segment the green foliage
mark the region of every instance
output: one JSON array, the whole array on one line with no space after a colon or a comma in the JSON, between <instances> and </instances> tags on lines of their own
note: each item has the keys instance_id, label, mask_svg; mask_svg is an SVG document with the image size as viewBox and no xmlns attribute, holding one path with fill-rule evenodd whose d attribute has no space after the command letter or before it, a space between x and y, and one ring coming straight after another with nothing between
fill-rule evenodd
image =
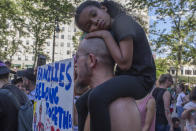
<instances>
[{"instance_id":1,"label":"green foliage","mask_svg":"<svg viewBox=\"0 0 196 131\"><path fill-rule=\"evenodd\" d=\"M65 24L70 22L70 18L73 17L73 13L74 9L73 5L66 0L56 1L50 0L44 1L46 0L26 0L22 1L22 2L25 15L26 13L27 19L27 27L28 31L32 33L34 41L35 41L33 48L34 56L35 54L34 64L34 66L38 56L38 54L41 54L48 55L44 53L43 50L45 44L45 40L51 37L53 32L56 30L57 22L60 24Z\"/></svg>"},{"instance_id":2,"label":"green foliage","mask_svg":"<svg viewBox=\"0 0 196 131\"><path fill-rule=\"evenodd\" d=\"M168 59L158 58L159 59L155 59L156 69L156 74L157 80L159 78L161 74L169 73L168 72L170 64L169 60Z\"/></svg>"},{"instance_id":3,"label":"green foliage","mask_svg":"<svg viewBox=\"0 0 196 131\"><path fill-rule=\"evenodd\" d=\"M193 8L193 5L195 5L195 1L187 0L183 0L179 1L175 0L165 1L161 1L155 0L156 4L154 4L155 8L155 13L158 17L159 16L157 20L154 24L155 26L151 30L151 31L154 35L158 35L156 39L152 38L152 43L155 47L155 50L159 53L164 53L165 51L168 53L167 57L172 60L175 64L173 65L177 68L177 73L179 68L182 64L185 64L193 60L195 55L191 52L195 50L195 45L196 27L195 8ZM166 29L159 31L157 31L156 26L158 22L164 22L169 21L170 21L172 25L170 29L167 29L171 31L166 31ZM178 78L177 74L176 76L176 80Z\"/></svg>"},{"instance_id":4,"label":"green foliage","mask_svg":"<svg viewBox=\"0 0 196 131\"><path fill-rule=\"evenodd\" d=\"M19 52L19 47L21 46L25 47L26 51L26 53L30 52L32 53L33 52L35 56L35 62L38 54L43 54L43 49L45 44L45 40L51 37L53 30L54 32L56 21L58 21L60 25L61 24L65 24L69 23L71 18L73 17L74 9L73 5L69 2L66 0L15 0L17 1L9 0L1 0L0 3L0 55L0 59L8 59L6 58L13 56L18 50ZM22 45L21 38L28 38L26 37L30 37L34 40L34 45L30 47Z\"/></svg>"},{"instance_id":5,"label":"green foliage","mask_svg":"<svg viewBox=\"0 0 196 131\"><path fill-rule=\"evenodd\" d=\"M19 37L16 36L19 34L24 34L25 36L24 27L24 22L23 15L19 7L19 4L16 2L12 0L1 0L0 3L0 41L0 59L2 60L6 59L10 59L11 61L11 57L18 51L18 45L22 44L21 43L21 41Z\"/></svg>"},{"instance_id":6,"label":"green foliage","mask_svg":"<svg viewBox=\"0 0 196 131\"><path fill-rule=\"evenodd\" d=\"M183 64L189 63L191 62L195 63L196 55L196 20L195 9L196 1L192 0L145 0L147 1L139 0L133 0L128 4L135 8L140 9L147 7L149 8L149 10L153 11L157 17L156 18L157 20L153 22L153 23L150 28L150 40L156 52L161 54L165 54L166 57L172 61L178 72L179 67ZM160 29L160 23L167 23L168 21L171 26L172 27L166 27L162 29ZM177 78L179 76L176 76L176 80Z\"/></svg>"}]
</instances>

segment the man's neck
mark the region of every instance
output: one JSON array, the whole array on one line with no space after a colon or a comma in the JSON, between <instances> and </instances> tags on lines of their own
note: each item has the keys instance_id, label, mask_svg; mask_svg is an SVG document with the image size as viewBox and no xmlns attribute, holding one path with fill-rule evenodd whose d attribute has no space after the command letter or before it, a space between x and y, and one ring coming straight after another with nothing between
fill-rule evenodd
<instances>
[{"instance_id":1,"label":"man's neck","mask_svg":"<svg viewBox=\"0 0 196 131\"><path fill-rule=\"evenodd\" d=\"M101 71L94 73L94 74L91 79L90 85L89 86L90 88L94 88L98 86L106 81L107 81L114 77L113 73L106 71Z\"/></svg>"},{"instance_id":2,"label":"man's neck","mask_svg":"<svg viewBox=\"0 0 196 131\"><path fill-rule=\"evenodd\" d=\"M166 84L161 84L159 87L159 88L163 88L165 89L168 88L164 85Z\"/></svg>"}]
</instances>

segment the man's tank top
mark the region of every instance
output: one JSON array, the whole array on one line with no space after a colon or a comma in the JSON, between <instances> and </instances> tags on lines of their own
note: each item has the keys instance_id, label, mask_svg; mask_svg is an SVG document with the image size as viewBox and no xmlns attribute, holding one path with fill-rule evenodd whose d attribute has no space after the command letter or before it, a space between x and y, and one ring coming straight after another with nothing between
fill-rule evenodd
<instances>
[{"instance_id":1,"label":"man's tank top","mask_svg":"<svg viewBox=\"0 0 196 131\"><path fill-rule=\"evenodd\" d=\"M167 119L165 115L165 110L164 106L163 95L167 89L159 88L155 88L152 94L155 99L156 103L156 123L163 124L163 125L167 125L168 123Z\"/></svg>"}]
</instances>

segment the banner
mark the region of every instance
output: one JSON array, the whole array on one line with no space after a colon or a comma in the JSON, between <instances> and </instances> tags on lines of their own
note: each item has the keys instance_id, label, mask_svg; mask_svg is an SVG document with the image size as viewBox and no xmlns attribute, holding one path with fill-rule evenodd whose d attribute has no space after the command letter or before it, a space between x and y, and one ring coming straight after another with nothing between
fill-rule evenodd
<instances>
[{"instance_id":1,"label":"banner","mask_svg":"<svg viewBox=\"0 0 196 131\"><path fill-rule=\"evenodd\" d=\"M36 100L34 104L34 112L33 127L33 131L72 131L73 113L73 101L74 83L73 74L74 70L74 66L73 59L69 59L61 61L42 66L38 67L37 71L36 90Z\"/></svg>"}]
</instances>

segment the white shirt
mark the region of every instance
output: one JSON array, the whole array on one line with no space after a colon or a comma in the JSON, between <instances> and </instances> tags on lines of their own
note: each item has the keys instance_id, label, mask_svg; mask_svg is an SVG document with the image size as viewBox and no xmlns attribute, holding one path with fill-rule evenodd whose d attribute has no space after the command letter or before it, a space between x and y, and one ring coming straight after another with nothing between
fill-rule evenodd
<instances>
[{"instance_id":1,"label":"white shirt","mask_svg":"<svg viewBox=\"0 0 196 131\"><path fill-rule=\"evenodd\" d=\"M182 106L184 96L185 97L186 96L184 92L180 92L182 93L178 94L176 106Z\"/></svg>"},{"instance_id":2,"label":"white shirt","mask_svg":"<svg viewBox=\"0 0 196 131\"><path fill-rule=\"evenodd\" d=\"M196 111L192 111L194 112L191 112L191 116L190 120L186 120L186 127L187 131L195 131L196 129L196 119L195 121L196 117ZM196 108L196 103L192 102L187 103L184 107L184 109L187 109Z\"/></svg>"},{"instance_id":3,"label":"white shirt","mask_svg":"<svg viewBox=\"0 0 196 131\"><path fill-rule=\"evenodd\" d=\"M35 100L36 88L30 92L27 96L29 99L29 100L33 101L31 100Z\"/></svg>"}]
</instances>

